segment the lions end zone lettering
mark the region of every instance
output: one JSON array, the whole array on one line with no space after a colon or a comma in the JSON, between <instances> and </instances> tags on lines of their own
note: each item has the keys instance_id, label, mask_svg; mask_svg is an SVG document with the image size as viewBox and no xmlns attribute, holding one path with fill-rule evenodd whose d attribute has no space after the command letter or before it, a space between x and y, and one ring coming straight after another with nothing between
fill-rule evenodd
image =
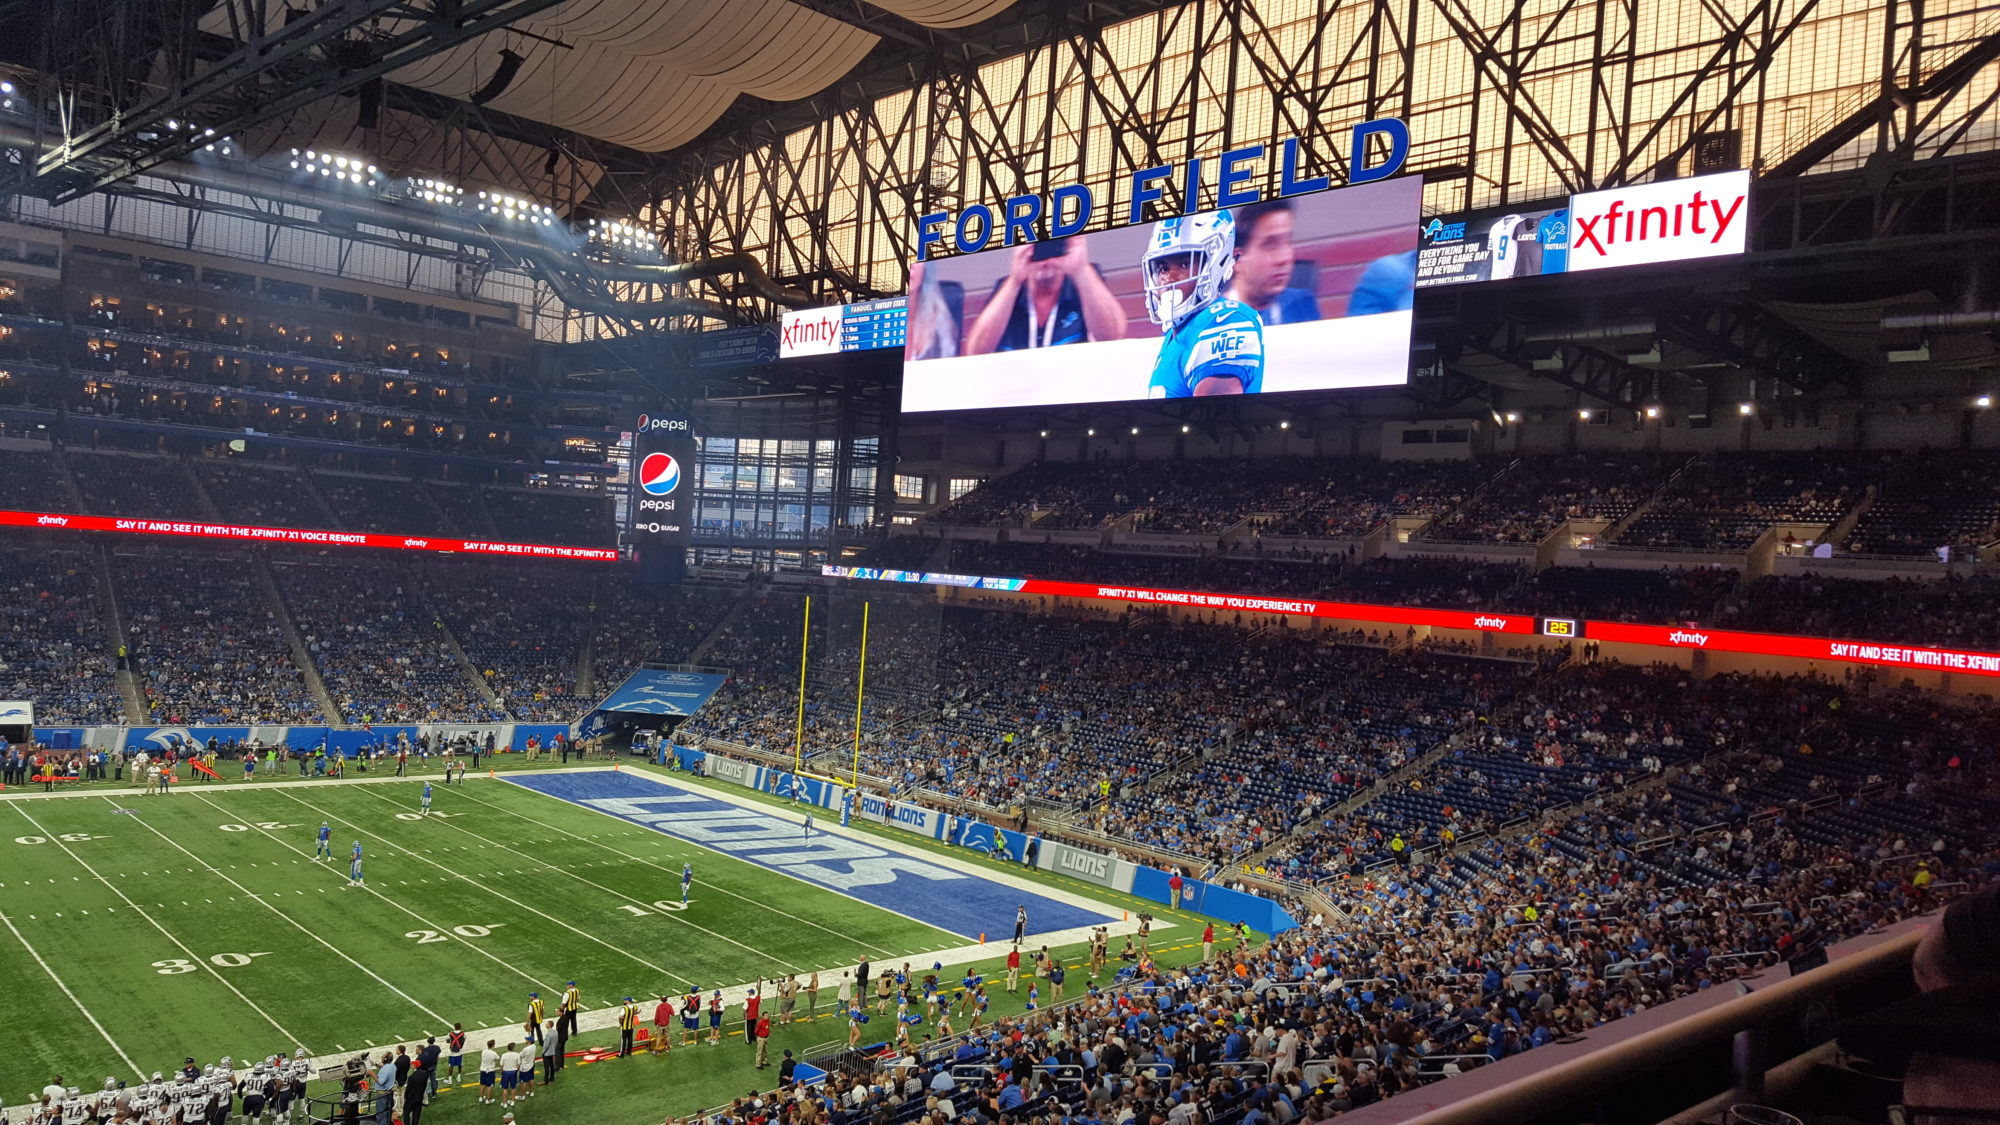
<instances>
[{"instance_id":1,"label":"lions end zone lettering","mask_svg":"<svg viewBox=\"0 0 2000 1125\"><path fill-rule=\"evenodd\" d=\"M617 562L621 555L613 549L407 536L314 529L264 527L198 522L0 510L0 525L59 530L152 534L256 542L480 554Z\"/></svg>"},{"instance_id":2,"label":"lions end zone lettering","mask_svg":"<svg viewBox=\"0 0 2000 1125\"><path fill-rule=\"evenodd\" d=\"M890 850L853 837L820 829L805 837L800 815L766 812L682 788L654 778L624 771L594 771L504 777L507 783L551 796L804 881L964 937L1000 932L1013 918L1017 905L1027 905L1035 933L1103 923L1109 915ZM702 884L701 859L695 859L697 896Z\"/></svg>"},{"instance_id":3,"label":"lions end zone lettering","mask_svg":"<svg viewBox=\"0 0 2000 1125\"><path fill-rule=\"evenodd\" d=\"M1594 640L1707 651L1849 662L1899 668L1922 669L2000 677L2000 654L1938 649L1929 647L1668 626L1657 626L1591 621L1586 623L1586 634Z\"/></svg>"}]
</instances>

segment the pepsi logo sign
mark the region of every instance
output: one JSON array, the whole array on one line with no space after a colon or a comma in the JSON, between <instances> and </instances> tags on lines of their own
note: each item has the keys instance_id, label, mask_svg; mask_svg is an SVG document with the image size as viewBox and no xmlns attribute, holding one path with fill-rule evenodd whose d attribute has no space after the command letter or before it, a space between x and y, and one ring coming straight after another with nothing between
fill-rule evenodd
<instances>
[{"instance_id":1,"label":"pepsi logo sign","mask_svg":"<svg viewBox=\"0 0 2000 1125\"><path fill-rule=\"evenodd\" d=\"M642 460L639 469L638 482L642 490L649 495L656 496L670 495L677 488L682 476L679 462L670 455L662 452L655 452L646 455Z\"/></svg>"}]
</instances>

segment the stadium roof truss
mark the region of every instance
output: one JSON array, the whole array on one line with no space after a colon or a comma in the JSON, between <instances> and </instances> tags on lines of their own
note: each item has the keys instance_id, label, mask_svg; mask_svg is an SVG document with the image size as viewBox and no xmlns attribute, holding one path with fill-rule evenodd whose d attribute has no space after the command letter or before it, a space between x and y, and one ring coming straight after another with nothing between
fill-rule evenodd
<instances>
[{"instance_id":1,"label":"stadium roof truss","mask_svg":"<svg viewBox=\"0 0 2000 1125\"><path fill-rule=\"evenodd\" d=\"M1108 0L1022 5L995 0L753 0L776 40L745 39L750 0L356 0L289 7L277 0L63 1L29 6L31 35L0 35L0 59L24 67L43 113L23 146L18 105L0 140L28 154L11 189L62 200L101 188L163 200L157 164L200 150L210 129L238 137L253 154L316 140L367 154L394 174L433 175L527 192L570 219L597 214L649 224L671 262L743 253L786 289L833 302L901 292L917 214L1080 182L1093 188L1099 227L1126 213L1131 170L1301 137L1307 174L1344 179L1348 129L1382 115L1408 120L1430 215L1525 205L1580 190L1725 167L1757 173L1758 250L1810 261L1813 250L1943 239L1997 226L1986 206L2000 147L2000 4L1987 0ZM1753 359L1798 386L1840 386L1841 367L1739 291L1663 316L1660 338L1717 364ZM1563 374L1579 393L1622 392L1617 369L1580 355L1563 371L1530 357L1530 378ZM740 322L776 317L771 290L714 279L708 293ZM400 250L464 258L489 252L447 233L435 239L384 234ZM772 63L772 44L825 42L809 81ZM1455 401L1475 392L1468 364L1434 364L1432 390ZM730 76L677 84L732 44ZM619 63L617 90L586 83L586 58ZM249 203L269 220L304 230L311 212ZM1505 343L1498 319L1473 317L1470 340ZM705 28L704 48L662 38ZM570 314L624 332L602 315Z\"/></svg>"},{"instance_id":2,"label":"stadium roof truss","mask_svg":"<svg viewBox=\"0 0 2000 1125\"><path fill-rule=\"evenodd\" d=\"M773 275L835 301L901 291L917 214L1078 182L1092 186L1102 224L1125 212L1131 170L1301 136L1313 173L1344 177L1348 128L1376 116L1404 117L1414 135L1408 169L1426 176L1425 212L1439 215L1546 200L1579 190L1722 168L1747 167L1763 176L1858 169L1888 153L1900 162L1995 149L2000 8L1974 0L1536 0L1507 4L1469 0L1193 0L1119 19L1093 5L1014 26L1027 39L1017 53L993 60L937 40L897 55L888 75L864 73L806 101L775 107L740 104L698 140L674 151L658 186L663 220L686 246L727 246L764 257Z\"/></svg>"}]
</instances>

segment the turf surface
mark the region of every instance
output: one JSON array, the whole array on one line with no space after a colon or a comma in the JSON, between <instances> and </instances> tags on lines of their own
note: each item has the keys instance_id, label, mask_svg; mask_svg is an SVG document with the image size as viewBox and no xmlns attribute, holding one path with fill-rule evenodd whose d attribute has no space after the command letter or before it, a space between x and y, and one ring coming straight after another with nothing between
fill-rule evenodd
<instances>
[{"instance_id":1,"label":"turf surface","mask_svg":"<svg viewBox=\"0 0 2000 1125\"><path fill-rule=\"evenodd\" d=\"M37 1086L46 1080L169 1070L184 1056L250 1058L302 1046L317 1057L442 1034L455 1020L471 1030L519 1023L533 988L553 1007L566 980L578 980L588 1010L614 1007L624 997L732 986L775 974L846 968L863 949L881 963L964 946L965 938L743 862L507 784L436 785L432 818L415 816L422 779L351 785L299 783L263 790L226 783L184 786L171 796L143 797L127 789L96 787L58 799L0 800L0 850L0 993L17 1013L15 1080ZM740 1035L722 1047L679 1048L670 1057L573 1066L565 1083L534 1101L535 1116L640 1122L711 1106L776 1078L753 1070ZM778 1030L771 1055L845 1037L844 1021L828 1016ZM454 1091L433 1109L451 1121L498 1119L498 1110ZM1038 881L1099 899L1115 917L1131 899L1040 875ZM357 838L366 850L367 889L347 888L346 854ZM689 909L677 911L681 862L694 862L698 879ZM333 827L333 860L314 861L314 836L322 819ZM1019 1001L995 989L994 1015L1019 1010ZM572 1049L615 1040L615 1031L582 1034ZM823 976L822 1011L832 1006L833 977ZM1084 952L1073 945L1057 952L1074 965ZM26 1089L0 1092L0 1102L16 1103ZM901 833L881 837L922 852ZM741 1026L734 1005L724 1026Z\"/></svg>"}]
</instances>

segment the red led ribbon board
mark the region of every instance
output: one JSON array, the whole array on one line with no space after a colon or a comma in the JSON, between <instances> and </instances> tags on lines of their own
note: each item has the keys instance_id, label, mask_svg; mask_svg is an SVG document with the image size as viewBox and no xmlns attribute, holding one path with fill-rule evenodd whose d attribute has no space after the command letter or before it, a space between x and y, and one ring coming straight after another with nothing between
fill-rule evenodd
<instances>
[{"instance_id":1,"label":"red led ribbon board","mask_svg":"<svg viewBox=\"0 0 2000 1125\"><path fill-rule=\"evenodd\" d=\"M1531 615L1440 610L1324 601L1284 596L1219 594L1032 579L1022 580L1021 592L1059 596L1094 598L1157 605L1173 605L1238 612L1281 613L1319 618L1342 619L1403 625L1528 635L1536 633L1536 619Z\"/></svg>"},{"instance_id":2,"label":"red led ribbon board","mask_svg":"<svg viewBox=\"0 0 2000 1125\"><path fill-rule=\"evenodd\" d=\"M409 550L443 553L464 553L511 557L599 561L618 561L620 553L612 549L487 541L296 528L271 528L203 522L0 510L0 525L51 530L84 531L165 535L239 542Z\"/></svg>"},{"instance_id":3,"label":"red led ribbon board","mask_svg":"<svg viewBox=\"0 0 2000 1125\"><path fill-rule=\"evenodd\" d=\"M1662 626L1588 621L1584 633L1589 639L1602 642L1629 643L1694 650L1847 662L1897 668L1958 672L1986 676L2000 676L2000 654L1953 650L1913 645L1774 634L1735 632L1687 626Z\"/></svg>"},{"instance_id":4,"label":"red led ribbon board","mask_svg":"<svg viewBox=\"0 0 2000 1125\"><path fill-rule=\"evenodd\" d=\"M850 567L823 567L827 576L1104 600L1238 612L1273 613L1380 624L1526 635L1538 633L1538 617L1497 611L1472 612L1324 601L1286 596L1222 594L1037 579L989 578L896 571L849 574ZM1942 649L1911 645L1787 635L1725 631L1688 626L1642 625L1592 620L1583 623L1582 638L1594 641L1813 660L1831 660L1884 667L1941 671L2000 677L2000 654ZM1556 619L1573 628L1576 619Z\"/></svg>"}]
</instances>

